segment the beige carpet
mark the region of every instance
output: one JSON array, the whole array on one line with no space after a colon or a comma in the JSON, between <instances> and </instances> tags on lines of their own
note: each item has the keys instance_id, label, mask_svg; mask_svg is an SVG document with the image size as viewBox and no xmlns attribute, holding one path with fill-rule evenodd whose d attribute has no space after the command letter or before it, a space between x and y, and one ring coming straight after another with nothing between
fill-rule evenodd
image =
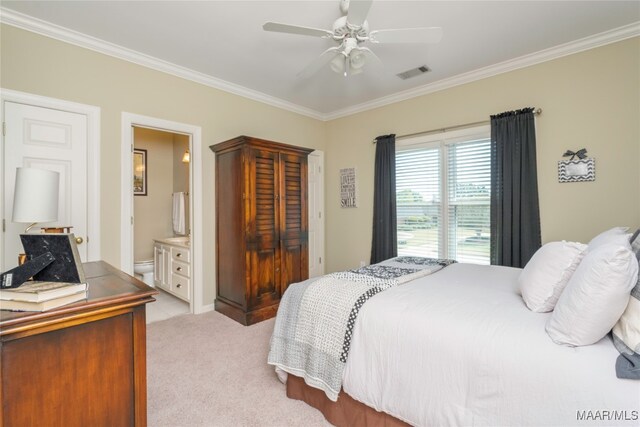
<instances>
[{"instance_id":1,"label":"beige carpet","mask_svg":"<svg viewBox=\"0 0 640 427\"><path fill-rule=\"evenodd\" d=\"M149 324L147 330L148 426L330 426L320 412L300 401L287 399L285 386L277 380L273 368L267 364L268 344L274 324L273 319L246 327L214 311L200 315L185 315Z\"/></svg>"}]
</instances>

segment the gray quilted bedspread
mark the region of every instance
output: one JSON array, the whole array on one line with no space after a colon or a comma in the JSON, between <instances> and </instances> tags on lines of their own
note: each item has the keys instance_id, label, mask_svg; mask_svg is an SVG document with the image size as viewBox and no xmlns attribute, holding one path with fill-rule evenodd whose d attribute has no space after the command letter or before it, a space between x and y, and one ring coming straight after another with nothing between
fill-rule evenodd
<instances>
[{"instance_id":1,"label":"gray quilted bedspread","mask_svg":"<svg viewBox=\"0 0 640 427\"><path fill-rule=\"evenodd\" d=\"M451 260L413 257L396 257L381 263L357 269L334 273L289 286L280 303L273 334L271 339L268 363L280 370L303 378L307 384L324 391L330 400L336 401L342 385L342 378L349 351L353 330L358 313L363 305L372 297L381 292L415 279L435 272L456 261Z\"/></svg>"}]
</instances>

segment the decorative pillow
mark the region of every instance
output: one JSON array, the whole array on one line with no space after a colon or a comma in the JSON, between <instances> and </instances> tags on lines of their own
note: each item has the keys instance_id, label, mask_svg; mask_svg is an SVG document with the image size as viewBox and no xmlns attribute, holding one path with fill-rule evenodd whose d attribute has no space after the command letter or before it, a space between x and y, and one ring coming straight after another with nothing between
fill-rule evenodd
<instances>
[{"instance_id":1,"label":"decorative pillow","mask_svg":"<svg viewBox=\"0 0 640 427\"><path fill-rule=\"evenodd\" d=\"M590 251L601 245L611 243L617 244L624 245L629 242L629 238L631 235L627 233L628 227L615 227L602 233L601 233L592 239L589 243L589 249Z\"/></svg>"},{"instance_id":2,"label":"decorative pillow","mask_svg":"<svg viewBox=\"0 0 640 427\"><path fill-rule=\"evenodd\" d=\"M629 301L631 289L636 285L638 278L638 262L636 256L628 247L612 244L604 244L592 250L589 250L578 267L560 297L553 312L546 325L546 331L555 343L573 346L590 345L600 340L612 329L624 311Z\"/></svg>"},{"instance_id":3,"label":"decorative pillow","mask_svg":"<svg viewBox=\"0 0 640 427\"><path fill-rule=\"evenodd\" d=\"M587 245L580 243L562 241L547 243L537 250L524 268L519 277L519 283L522 296L525 303L530 310L536 312L548 312L553 310L562 292L581 261L587 249Z\"/></svg>"},{"instance_id":4,"label":"decorative pillow","mask_svg":"<svg viewBox=\"0 0 640 427\"><path fill-rule=\"evenodd\" d=\"M631 247L633 252L636 253L637 258L640 260L640 229L639 229L631 236L630 241Z\"/></svg>"},{"instance_id":5,"label":"decorative pillow","mask_svg":"<svg viewBox=\"0 0 640 427\"><path fill-rule=\"evenodd\" d=\"M626 309L620 319L613 328L613 341L615 346L621 354L617 359L616 364L616 374L618 378L623 378L640 380L640 274L636 286L632 289L630 298ZM633 236L631 242L632 249L636 254L640 266L640 228Z\"/></svg>"}]
</instances>

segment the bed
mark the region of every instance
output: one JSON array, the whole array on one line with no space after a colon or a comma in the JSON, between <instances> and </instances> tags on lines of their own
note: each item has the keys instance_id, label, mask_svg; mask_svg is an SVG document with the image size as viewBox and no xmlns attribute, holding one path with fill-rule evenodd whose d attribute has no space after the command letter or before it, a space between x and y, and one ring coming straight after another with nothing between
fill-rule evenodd
<instances>
[{"instance_id":1,"label":"bed","mask_svg":"<svg viewBox=\"0 0 640 427\"><path fill-rule=\"evenodd\" d=\"M640 409L640 381L617 379L614 367L618 353L608 336L591 346L569 347L554 344L544 330L549 313L535 313L528 310L519 294L517 282L521 269L460 263L389 289L372 297L362 306L356 319L342 381L343 393L373 409L393 416L387 425L400 421L419 426L495 425L638 425ZM293 393L297 399L303 395Z\"/></svg>"}]
</instances>

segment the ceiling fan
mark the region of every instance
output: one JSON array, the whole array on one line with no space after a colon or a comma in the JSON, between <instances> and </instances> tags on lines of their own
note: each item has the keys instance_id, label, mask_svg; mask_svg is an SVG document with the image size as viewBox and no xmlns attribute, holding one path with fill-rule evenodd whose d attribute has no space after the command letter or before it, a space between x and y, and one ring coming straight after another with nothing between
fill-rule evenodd
<instances>
[{"instance_id":1,"label":"ceiling fan","mask_svg":"<svg viewBox=\"0 0 640 427\"><path fill-rule=\"evenodd\" d=\"M265 31L277 32L331 39L335 41L338 45L325 50L322 54L298 73L298 77L309 77L329 63L332 70L345 76L361 73L367 60L381 62L377 56L367 47L362 46L367 42L372 43L438 43L442 36L442 29L438 27L429 27L379 30L369 31L369 26L366 18L373 0L340 0L340 8L343 15L334 22L331 31L322 29L271 22L267 22L262 26Z\"/></svg>"}]
</instances>

